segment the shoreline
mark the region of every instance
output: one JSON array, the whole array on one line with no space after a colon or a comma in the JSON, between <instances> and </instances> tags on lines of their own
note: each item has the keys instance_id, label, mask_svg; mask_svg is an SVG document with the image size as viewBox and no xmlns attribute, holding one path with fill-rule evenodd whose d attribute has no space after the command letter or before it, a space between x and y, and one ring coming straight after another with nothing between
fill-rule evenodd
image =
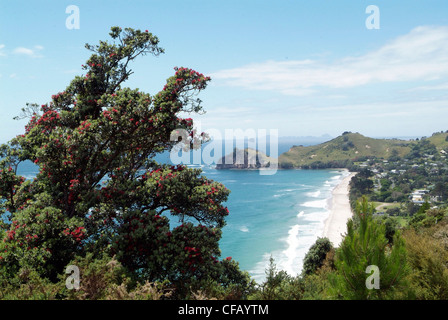
<instances>
[{"instance_id":1,"label":"shoreline","mask_svg":"<svg viewBox=\"0 0 448 320\"><path fill-rule=\"evenodd\" d=\"M344 177L342 181L333 189L331 198L329 200L329 215L324 223L324 229L322 235L323 237L327 237L332 243L335 248L339 246L347 229L347 222L352 216L352 212L349 200L349 183L352 177L356 175L356 172L350 172L348 176Z\"/></svg>"}]
</instances>

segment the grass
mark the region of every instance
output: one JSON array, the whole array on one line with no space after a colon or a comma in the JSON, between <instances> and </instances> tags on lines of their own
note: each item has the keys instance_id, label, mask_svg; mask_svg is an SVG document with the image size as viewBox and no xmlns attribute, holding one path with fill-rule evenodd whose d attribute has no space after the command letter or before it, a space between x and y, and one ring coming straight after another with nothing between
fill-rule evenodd
<instances>
[{"instance_id":1,"label":"grass","mask_svg":"<svg viewBox=\"0 0 448 320\"><path fill-rule=\"evenodd\" d=\"M439 151L443 149L446 150L448 150L448 141L446 141L446 139L448 135L448 133L435 133L430 137L428 139L429 141L436 146L436 147Z\"/></svg>"},{"instance_id":2,"label":"grass","mask_svg":"<svg viewBox=\"0 0 448 320\"><path fill-rule=\"evenodd\" d=\"M401 207L401 203L397 202L392 203L384 202L380 202L375 201L373 204L378 212L379 209L384 209L397 207L399 208Z\"/></svg>"}]
</instances>

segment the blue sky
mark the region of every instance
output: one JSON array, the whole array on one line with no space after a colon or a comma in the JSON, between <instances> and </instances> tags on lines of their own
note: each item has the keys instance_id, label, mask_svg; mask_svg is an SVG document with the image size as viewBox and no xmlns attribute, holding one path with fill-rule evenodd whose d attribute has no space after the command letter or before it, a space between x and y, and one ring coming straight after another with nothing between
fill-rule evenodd
<instances>
[{"instance_id":1,"label":"blue sky","mask_svg":"<svg viewBox=\"0 0 448 320\"><path fill-rule=\"evenodd\" d=\"M50 100L51 95L64 90L74 76L83 73L81 66L90 55L83 44L107 40L110 27L115 25L148 30L158 36L166 53L158 57L144 56L131 66L135 73L125 85L155 94L162 88L166 78L173 74L175 66L189 67L212 77L211 85L200 95L207 113L193 118L200 120L202 129L267 129L278 129L279 136L338 135L345 131L359 132L369 136L428 136L434 132L448 129L448 2L444 0L409 1L371 0L316 0L310 1L294 0L264 1L260 0L194 1L190 0L154 1L63 1L59 0L11 1L1 0L0 8L0 142L4 142L23 132L25 121L12 120L28 102L42 104ZM66 9L70 4L79 7L80 29L66 28ZM364 23L369 16L365 9L370 5L377 5L380 15L380 29L368 29Z\"/></svg>"}]
</instances>

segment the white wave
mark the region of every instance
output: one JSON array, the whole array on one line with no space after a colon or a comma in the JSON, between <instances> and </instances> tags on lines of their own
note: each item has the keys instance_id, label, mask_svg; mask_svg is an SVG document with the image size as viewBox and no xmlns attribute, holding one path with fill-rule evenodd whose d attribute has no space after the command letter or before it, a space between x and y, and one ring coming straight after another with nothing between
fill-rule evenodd
<instances>
[{"instance_id":1,"label":"white wave","mask_svg":"<svg viewBox=\"0 0 448 320\"><path fill-rule=\"evenodd\" d=\"M303 190L300 188L289 188L287 189L282 189L278 191L285 192L291 192Z\"/></svg>"},{"instance_id":2,"label":"white wave","mask_svg":"<svg viewBox=\"0 0 448 320\"><path fill-rule=\"evenodd\" d=\"M308 192L306 195L310 197L316 198L320 196L321 195L321 191L320 190L316 190L318 191Z\"/></svg>"},{"instance_id":3,"label":"white wave","mask_svg":"<svg viewBox=\"0 0 448 320\"><path fill-rule=\"evenodd\" d=\"M304 211L300 211L297 215L298 219L299 218L303 216L305 212Z\"/></svg>"},{"instance_id":4,"label":"white wave","mask_svg":"<svg viewBox=\"0 0 448 320\"><path fill-rule=\"evenodd\" d=\"M286 271L289 274L294 274L295 270L294 269L294 261L297 256L297 249L299 245L299 225L294 225L288 232L288 236L286 240L287 244L287 248L283 252L283 253L285 257L284 261L280 261L282 269Z\"/></svg>"},{"instance_id":5,"label":"white wave","mask_svg":"<svg viewBox=\"0 0 448 320\"><path fill-rule=\"evenodd\" d=\"M279 192L281 193L277 193L272 196L275 198L277 198L286 196L290 196L291 195L286 192L281 192L281 189Z\"/></svg>"},{"instance_id":6,"label":"white wave","mask_svg":"<svg viewBox=\"0 0 448 320\"><path fill-rule=\"evenodd\" d=\"M322 199L318 200L308 201L301 204L301 206L315 208L327 208L327 199Z\"/></svg>"},{"instance_id":7,"label":"white wave","mask_svg":"<svg viewBox=\"0 0 448 320\"><path fill-rule=\"evenodd\" d=\"M306 221L311 222L323 223L328 217L330 211L320 211L316 212L313 212L306 215L302 218Z\"/></svg>"},{"instance_id":8,"label":"white wave","mask_svg":"<svg viewBox=\"0 0 448 320\"><path fill-rule=\"evenodd\" d=\"M204 166L205 165L197 164L187 164L187 167L190 168L203 168Z\"/></svg>"},{"instance_id":9,"label":"white wave","mask_svg":"<svg viewBox=\"0 0 448 320\"><path fill-rule=\"evenodd\" d=\"M238 229L242 232L249 232L249 230L247 226L242 226Z\"/></svg>"},{"instance_id":10,"label":"white wave","mask_svg":"<svg viewBox=\"0 0 448 320\"><path fill-rule=\"evenodd\" d=\"M296 224L289 229L287 237L281 239L285 244L285 248L275 250L272 252L265 252L260 260L249 272L254 280L259 284L263 283L266 279L266 271L269 267L270 259L272 257L277 270L285 270L289 275L294 276L298 275L301 271L303 267L303 261L310 248L321 234L322 226L317 223L308 223L303 225Z\"/></svg>"}]
</instances>

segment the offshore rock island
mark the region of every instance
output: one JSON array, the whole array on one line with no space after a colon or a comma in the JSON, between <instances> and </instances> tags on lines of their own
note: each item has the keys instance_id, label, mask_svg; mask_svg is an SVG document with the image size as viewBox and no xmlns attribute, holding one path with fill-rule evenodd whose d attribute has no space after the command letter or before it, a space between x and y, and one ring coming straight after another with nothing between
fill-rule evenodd
<instances>
[{"instance_id":1,"label":"offshore rock island","mask_svg":"<svg viewBox=\"0 0 448 320\"><path fill-rule=\"evenodd\" d=\"M268 156L262 152L255 150L251 148L246 148L242 150L237 148L235 148L233 152L221 158L216 165L216 169L254 169L269 168L271 164L277 160Z\"/></svg>"}]
</instances>

